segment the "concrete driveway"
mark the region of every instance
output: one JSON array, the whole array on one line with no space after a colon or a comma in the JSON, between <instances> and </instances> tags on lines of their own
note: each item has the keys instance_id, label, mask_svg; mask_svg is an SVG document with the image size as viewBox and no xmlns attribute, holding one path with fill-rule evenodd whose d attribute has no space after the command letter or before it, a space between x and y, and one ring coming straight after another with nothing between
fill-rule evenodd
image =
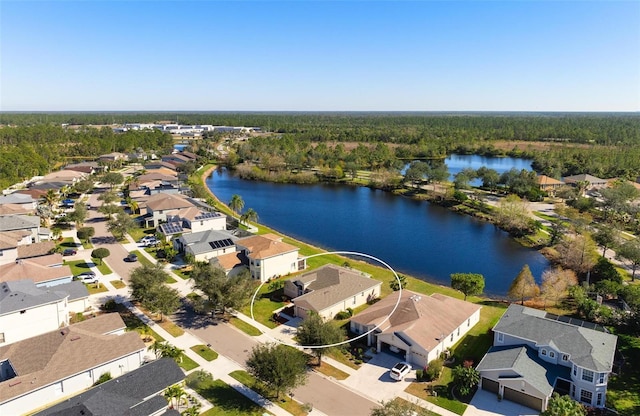
<instances>
[{"instance_id":1,"label":"concrete driveway","mask_svg":"<svg viewBox=\"0 0 640 416\"><path fill-rule=\"evenodd\" d=\"M496 394L483 390L478 390L474 396L463 416L538 416L539 412L511 401L503 400L498 402Z\"/></svg>"},{"instance_id":2,"label":"concrete driveway","mask_svg":"<svg viewBox=\"0 0 640 416\"><path fill-rule=\"evenodd\" d=\"M389 369L402 360L395 356L382 352L373 355L372 359L362 365L358 370L354 372L346 379L339 382L377 401L387 401L392 399L401 395L404 390L414 381L416 376L414 368L403 381L396 381L392 379L389 374Z\"/></svg>"}]
</instances>

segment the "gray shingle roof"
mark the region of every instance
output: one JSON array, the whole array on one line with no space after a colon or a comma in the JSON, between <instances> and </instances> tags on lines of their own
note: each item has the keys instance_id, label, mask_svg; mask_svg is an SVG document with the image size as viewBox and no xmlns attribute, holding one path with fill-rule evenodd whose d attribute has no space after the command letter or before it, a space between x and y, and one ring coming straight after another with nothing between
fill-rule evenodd
<instances>
[{"instance_id":1,"label":"gray shingle roof","mask_svg":"<svg viewBox=\"0 0 640 416\"><path fill-rule=\"evenodd\" d=\"M478 371L484 371L510 369L522 377L537 390L549 397L553 391L555 380L559 377L570 380L570 368L556 365L546 362L538 357L537 352L533 349L527 346L509 346L505 347L492 347L477 366Z\"/></svg>"},{"instance_id":2,"label":"gray shingle roof","mask_svg":"<svg viewBox=\"0 0 640 416\"><path fill-rule=\"evenodd\" d=\"M0 231L7 231L27 229L36 228L40 225L40 218L36 216L18 215L11 215L7 216L0 216Z\"/></svg>"},{"instance_id":3,"label":"gray shingle roof","mask_svg":"<svg viewBox=\"0 0 640 416\"><path fill-rule=\"evenodd\" d=\"M318 312L360 293L374 288L382 284L381 282L361 275L357 272L341 267L333 265L326 265L320 268L293 280L306 280L315 277L313 281L308 287L309 292L293 299L295 305Z\"/></svg>"},{"instance_id":4,"label":"gray shingle roof","mask_svg":"<svg viewBox=\"0 0 640 416\"><path fill-rule=\"evenodd\" d=\"M239 239L228 232L216 230L208 230L194 233L184 234L179 238L185 246L189 246L195 255L210 252L219 248L214 242L225 242L224 247L231 247ZM232 244L228 244L225 240L231 240Z\"/></svg>"},{"instance_id":5,"label":"gray shingle roof","mask_svg":"<svg viewBox=\"0 0 640 416\"><path fill-rule=\"evenodd\" d=\"M142 366L138 369L111 380L35 414L34 416L69 416L116 415L139 416L152 414L159 411L167 406L167 400L156 395L168 387L183 380L185 375L178 365L171 358L164 358Z\"/></svg>"},{"instance_id":6,"label":"gray shingle roof","mask_svg":"<svg viewBox=\"0 0 640 416\"><path fill-rule=\"evenodd\" d=\"M89 295L86 285L80 281L72 281L72 282L60 284L48 288L57 292L62 292L66 293L69 297L68 301L73 301L78 299L87 298Z\"/></svg>"},{"instance_id":7,"label":"gray shingle roof","mask_svg":"<svg viewBox=\"0 0 640 416\"><path fill-rule=\"evenodd\" d=\"M4 196L0 196L0 205L7 204L18 204L33 203L34 201L31 195L27 195L18 193L14 193Z\"/></svg>"},{"instance_id":8,"label":"gray shingle roof","mask_svg":"<svg viewBox=\"0 0 640 416\"><path fill-rule=\"evenodd\" d=\"M571 362L581 367L595 371L604 372L611 371L618 337L614 335L547 318L545 312L512 303L493 330L525 340L533 341L540 346L554 344L560 352L569 354Z\"/></svg>"},{"instance_id":9,"label":"gray shingle roof","mask_svg":"<svg viewBox=\"0 0 640 416\"><path fill-rule=\"evenodd\" d=\"M16 311L29 309L41 305L57 302L69 295L63 290L57 290L57 288L37 288L32 280L22 280L20 281L4 282L0 284L0 315L11 313Z\"/></svg>"}]
</instances>

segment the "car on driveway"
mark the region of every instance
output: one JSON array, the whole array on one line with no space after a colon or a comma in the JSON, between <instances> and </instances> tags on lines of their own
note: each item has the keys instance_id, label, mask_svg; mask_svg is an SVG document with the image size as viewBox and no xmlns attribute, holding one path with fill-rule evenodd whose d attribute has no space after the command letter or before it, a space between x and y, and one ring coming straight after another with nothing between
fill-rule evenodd
<instances>
[{"instance_id":1,"label":"car on driveway","mask_svg":"<svg viewBox=\"0 0 640 416\"><path fill-rule=\"evenodd\" d=\"M64 256L69 256L77 254L77 251L74 249L67 248L69 249L65 249L62 254Z\"/></svg>"},{"instance_id":2,"label":"car on driveway","mask_svg":"<svg viewBox=\"0 0 640 416\"><path fill-rule=\"evenodd\" d=\"M159 240L154 236L145 236L138 242L141 244L146 247L153 246L154 246L159 243Z\"/></svg>"},{"instance_id":3,"label":"car on driveway","mask_svg":"<svg viewBox=\"0 0 640 416\"><path fill-rule=\"evenodd\" d=\"M393 366L390 370L390 377L394 380L399 381L403 381L404 379L409 373L412 369L411 365L406 362L399 362Z\"/></svg>"},{"instance_id":4,"label":"car on driveway","mask_svg":"<svg viewBox=\"0 0 640 416\"><path fill-rule=\"evenodd\" d=\"M138 261L138 257L137 255L132 253L133 254L129 254L124 260L126 262L136 262Z\"/></svg>"},{"instance_id":5,"label":"car on driveway","mask_svg":"<svg viewBox=\"0 0 640 416\"><path fill-rule=\"evenodd\" d=\"M84 282L85 283L98 283L99 281L95 273L93 272L84 272L76 276L74 276L74 279L80 280Z\"/></svg>"}]
</instances>

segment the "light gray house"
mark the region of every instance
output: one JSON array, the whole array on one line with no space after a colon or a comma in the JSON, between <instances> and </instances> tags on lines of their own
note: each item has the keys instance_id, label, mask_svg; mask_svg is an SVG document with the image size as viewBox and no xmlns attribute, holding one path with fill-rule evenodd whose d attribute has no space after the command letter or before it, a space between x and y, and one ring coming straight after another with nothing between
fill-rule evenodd
<instances>
[{"instance_id":1,"label":"light gray house","mask_svg":"<svg viewBox=\"0 0 640 416\"><path fill-rule=\"evenodd\" d=\"M501 395L504 399L514 401L538 410L545 410L552 393L568 394L575 400L589 406L604 407L608 380L613 367L617 338L598 325L549 313L512 303L493 330L494 336L493 346L476 368L481 374L481 388Z\"/></svg>"},{"instance_id":2,"label":"light gray house","mask_svg":"<svg viewBox=\"0 0 640 416\"><path fill-rule=\"evenodd\" d=\"M222 254L231 253L236 251L235 242L239 239L228 232L219 230L209 230L192 233L186 233L182 235L174 240L174 248L180 252L191 255L198 261L207 261Z\"/></svg>"},{"instance_id":3,"label":"light gray house","mask_svg":"<svg viewBox=\"0 0 640 416\"><path fill-rule=\"evenodd\" d=\"M8 215L6 216L0 216L0 232L11 231L28 231L31 235L32 242L40 242L40 219L38 216L24 215Z\"/></svg>"}]
</instances>

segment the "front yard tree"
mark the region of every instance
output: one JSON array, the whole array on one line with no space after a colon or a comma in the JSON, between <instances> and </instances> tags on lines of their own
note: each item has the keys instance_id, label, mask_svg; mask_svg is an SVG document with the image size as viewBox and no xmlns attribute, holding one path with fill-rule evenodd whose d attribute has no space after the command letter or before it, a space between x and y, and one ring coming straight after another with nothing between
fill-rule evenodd
<instances>
[{"instance_id":1,"label":"front yard tree","mask_svg":"<svg viewBox=\"0 0 640 416\"><path fill-rule=\"evenodd\" d=\"M118 185L124 182L124 177L121 173L115 172L109 172L102 176L101 181L103 183L109 184L113 189L113 186Z\"/></svg>"},{"instance_id":2,"label":"front yard tree","mask_svg":"<svg viewBox=\"0 0 640 416\"><path fill-rule=\"evenodd\" d=\"M257 213L253 208L249 208L245 213L241 215L240 220L241 224L242 223L248 224L249 221L253 222L257 222L258 218L258 214Z\"/></svg>"},{"instance_id":3,"label":"front yard tree","mask_svg":"<svg viewBox=\"0 0 640 416\"><path fill-rule=\"evenodd\" d=\"M324 353L332 348L325 346L344 341L345 335L342 329L336 326L330 321L325 322L321 316L315 313L310 313L301 323L297 330L297 340L302 346L312 347L312 353L318 358L318 367L322 363L321 358Z\"/></svg>"},{"instance_id":4,"label":"front yard tree","mask_svg":"<svg viewBox=\"0 0 640 416\"><path fill-rule=\"evenodd\" d=\"M168 315L174 313L179 308L181 301L181 297L178 291L167 286L164 284L159 285L152 289L149 298L142 304L152 312L160 314L160 321L162 322L164 318L164 315Z\"/></svg>"},{"instance_id":5,"label":"front yard tree","mask_svg":"<svg viewBox=\"0 0 640 416\"><path fill-rule=\"evenodd\" d=\"M535 297L539 294L540 290L530 270L529 266L526 263L513 281L508 291L508 297L521 302L523 306L525 299L530 299Z\"/></svg>"},{"instance_id":6,"label":"front yard tree","mask_svg":"<svg viewBox=\"0 0 640 416\"><path fill-rule=\"evenodd\" d=\"M102 260L110 255L110 251L106 248L102 247L92 250L91 257L99 260L100 264L102 264Z\"/></svg>"},{"instance_id":7,"label":"front yard tree","mask_svg":"<svg viewBox=\"0 0 640 416\"><path fill-rule=\"evenodd\" d=\"M306 356L303 352L291 347L280 344L275 344L263 344L255 346L251 352L246 364L250 373L263 383L275 393L275 397L279 398L281 393L285 393L297 387L306 383L307 375L307 360Z\"/></svg>"},{"instance_id":8,"label":"front yard tree","mask_svg":"<svg viewBox=\"0 0 640 416\"><path fill-rule=\"evenodd\" d=\"M548 403L547 410L541 413L541 416L586 416L587 412L584 406L567 395L559 395L558 393L554 393Z\"/></svg>"},{"instance_id":9,"label":"front yard tree","mask_svg":"<svg viewBox=\"0 0 640 416\"><path fill-rule=\"evenodd\" d=\"M78 239L87 243L89 242L90 238L94 236L95 234L95 229L92 227L83 227L77 230L77 237Z\"/></svg>"},{"instance_id":10,"label":"front yard tree","mask_svg":"<svg viewBox=\"0 0 640 416\"><path fill-rule=\"evenodd\" d=\"M98 200L103 202L103 204L110 204L118 200L118 197L116 193L110 190L103 193L98 196Z\"/></svg>"},{"instance_id":11,"label":"front yard tree","mask_svg":"<svg viewBox=\"0 0 640 416\"><path fill-rule=\"evenodd\" d=\"M640 265L640 239L636 239L625 242L618 250L617 255L619 259L623 260L631 267L632 271L632 281L636 280L635 279L635 274L637 269Z\"/></svg>"},{"instance_id":12,"label":"front yard tree","mask_svg":"<svg viewBox=\"0 0 640 416\"><path fill-rule=\"evenodd\" d=\"M169 276L162 266L158 264L153 265L144 265L135 269L131 272L129 285L131 289L131 296L135 299L141 302L145 302L153 297L155 289L166 281Z\"/></svg>"},{"instance_id":13,"label":"front yard tree","mask_svg":"<svg viewBox=\"0 0 640 416\"><path fill-rule=\"evenodd\" d=\"M113 218L109 220L107 224L107 228L118 240L122 240L125 234L129 233L132 230L137 227L136 222L127 214L123 212L120 212Z\"/></svg>"},{"instance_id":14,"label":"front yard tree","mask_svg":"<svg viewBox=\"0 0 640 416\"><path fill-rule=\"evenodd\" d=\"M76 203L74 211L68 214L68 219L76 224L76 226L81 226L86 220L88 216L88 212L86 206L81 203Z\"/></svg>"},{"instance_id":15,"label":"front yard tree","mask_svg":"<svg viewBox=\"0 0 640 416\"><path fill-rule=\"evenodd\" d=\"M389 286L393 291L397 291L401 289L405 289L407 285L407 281L406 276L402 275L398 275L397 279L395 278L389 282Z\"/></svg>"},{"instance_id":16,"label":"front yard tree","mask_svg":"<svg viewBox=\"0 0 640 416\"><path fill-rule=\"evenodd\" d=\"M208 299L211 305L224 308L224 310L231 309L239 309L245 305L249 300L254 288L254 282L247 271L232 277L227 277L223 270L219 267L215 267L207 263L196 263L191 272L190 276L193 280L195 289L201 290Z\"/></svg>"},{"instance_id":17,"label":"front yard tree","mask_svg":"<svg viewBox=\"0 0 640 416\"><path fill-rule=\"evenodd\" d=\"M558 254L557 260L563 267L571 269L575 271L580 275L585 276L587 272L593 268L596 263L597 256L595 243L589 236L578 234L573 237L566 237L555 247Z\"/></svg>"},{"instance_id":18,"label":"front yard tree","mask_svg":"<svg viewBox=\"0 0 640 416\"><path fill-rule=\"evenodd\" d=\"M453 369L453 382L459 393L463 396L468 396L471 392L474 387L477 386L480 380L480 373L476 369L471 366L467 367L460 365Z\"/></svg>"},{"instance_id":19,"label":"front yard tree","mask_svg":"<svg viewBox=\"0 0 640 416\"><path fill-rule=\"evenodd\" d=\"M464 295L464 299L466 302L467 296L471 295L472 296L481 294L483 292L485 285L485 280L482 274L470 273L456 273L450 275L451 279L451 286L453 289L461 291Z\"/></svg>"},{"instance_id":20,"label":"front yard tree","mask_svg":"<svg viewBox=\"0 0 640 416\"><path fill-rule=\"evenodd\" d=\"M618 238L618 230L610 226L606 225L601 225L594 234L593 237L594 241L603 248L602 257L605 257L606 251L610 248L615 248Z\"/></svg>"},{"instance_id":21,"label":"front yard tree","mask_svg":"<svg viewBox=\"0 0 640 416\"><path fill-rule=\"evenodd\" d=\"M103 204L98 208L98 212L99 212L105 215L110 219L112 219L114 215L116 215L124 212L123 208L117 205L109 204Z\"/></svg>"}]
</instances>

